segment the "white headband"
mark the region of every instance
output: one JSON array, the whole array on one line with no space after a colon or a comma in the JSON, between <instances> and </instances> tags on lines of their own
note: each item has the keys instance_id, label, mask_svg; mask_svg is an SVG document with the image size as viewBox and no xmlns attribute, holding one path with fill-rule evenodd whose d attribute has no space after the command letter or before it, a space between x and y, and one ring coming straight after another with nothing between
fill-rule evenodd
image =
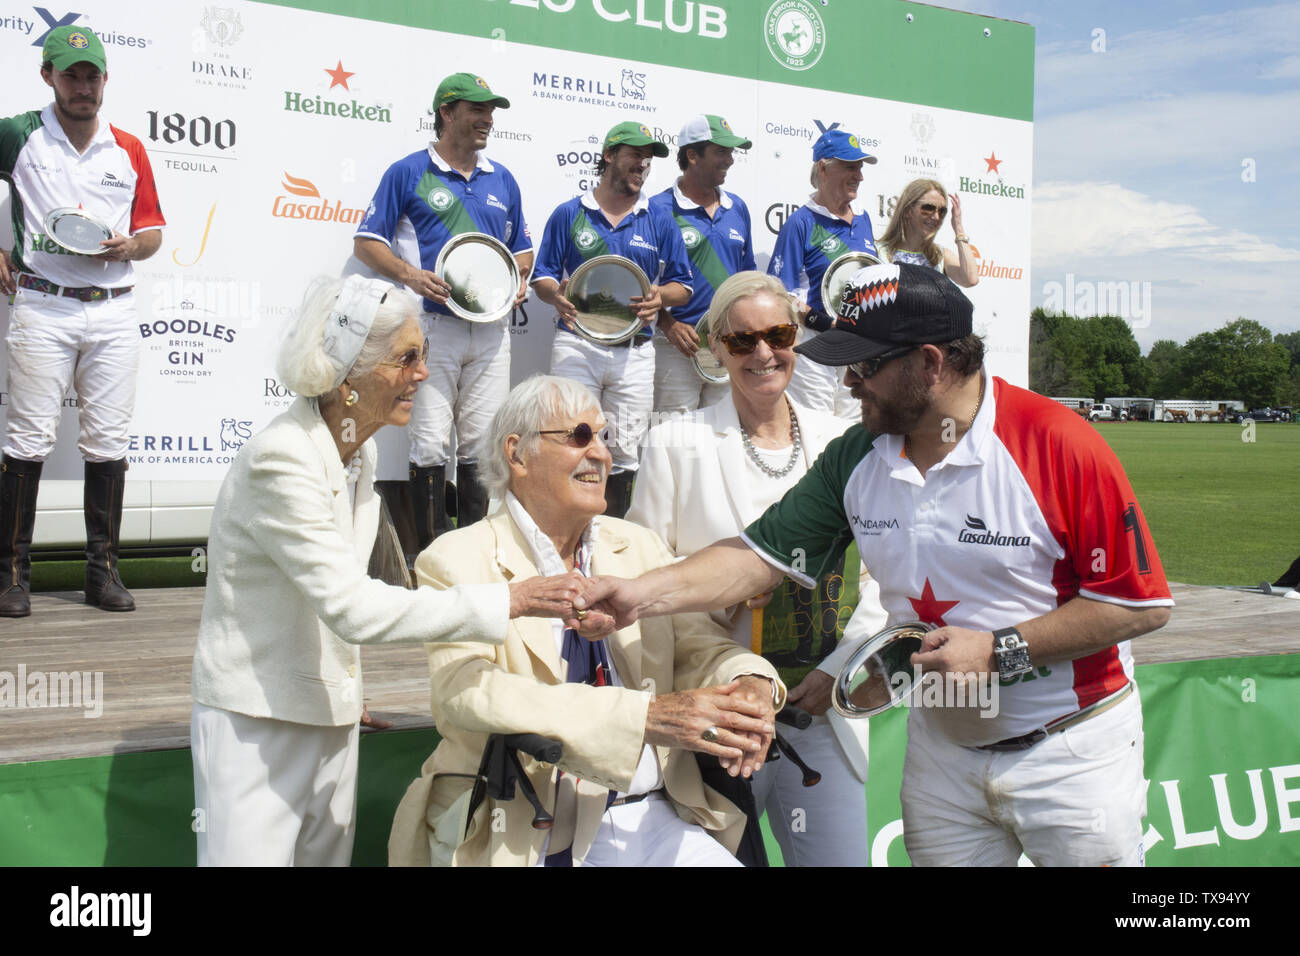
<instances>
[{"instance_id":1,"label":"white headband","mask_svg":"<svg viewBox=\"0 0 1300 956\"><path fill-rule=\"evenodd\" d=\"M332 388L340 387L350 372L369 334L377 309L392 286L385 281L354 274L345 280L326 324L323 344L324 352L337 370Z\"/></svg>"}]
</instances>

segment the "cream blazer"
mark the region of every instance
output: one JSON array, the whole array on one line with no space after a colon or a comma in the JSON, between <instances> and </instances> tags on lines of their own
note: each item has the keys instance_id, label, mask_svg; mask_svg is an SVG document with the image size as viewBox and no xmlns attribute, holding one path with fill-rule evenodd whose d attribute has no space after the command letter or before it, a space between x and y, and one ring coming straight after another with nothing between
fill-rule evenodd
<instances>
[{"instance_id":1,"label":"cream blazer","mask_svg":"<svg viewBox=\"0 0 1300 956\"><path fill-rule=\"evenodd\" d=\"M610 636L607 648L624 687L597 687L566 682L550 619L520 618L510 622L505 644L496 648L478 644L429 645L432 712L442 739L399 805L389 843L390 865L534 865L539 861L547 833L531 828L532 809L522 795L502 804L486 798L470 821L466 814L469 791L489 734L532 732L561 741L565 752L558 768L577 778L576 812L557 816L555 833L571 826L574 862L584 859L606 808L608 789L625 790L630 784L642 753L646 715L652 695L719 684L750 673L775 680L783 706L785 690L770 663L736 646L705 614L681 614L644 619ZM417 559L416 572L424 591L464 582L521 580L537 575L529 547L504 506L486 520L440 537ZM693 754L680 749L656 748L667 794L682 819L701 825L734 852L744 827L744 815L730 802L703 785ZM592 573L633 577L673 560L661 541L644 529L616 519L602 517L592 559ZM524 768L544 807L555 809L556 768L522 757Z\"/></svg>"},{"instance_id":2,"label":"cream blazer","mask_svg":"<svg viewBox=\"0 0 1300 956\"><path fill-rule=\"evenodd\" d=\"M499 644L505 639L509 610L508 587L498 582L440 592L393 587L367 577L366 569L378 526L380 501L373 487L376 453L373 440L362 445L362 466L353 509L337 447L314 402L300 398L240 450L218 494L209 534L207 585L192 673L192 695L198 703L243 714L311 725L344 726L360 720L363 698L358 644L398 641L481 641Z\"/></svg>"},{"instance_id":3,"label":"cream blazer","mask_svg":"<svg viewBox=\"0 0 1300 956\"><path fill-rule=\"evenodd\" d=\"M718 402L694 413L658 424L649 433L627 519L650 529L663 538L675 555L685 557L719 540L736 536L763 513L753 504L738 414L730 392ZM834 677L859 643L884 625L885 615L879 604L879 587L871 580L864 588L858 611L853 615L836 650L818 666ZM829 443L851 425L832 415L808 409L791 402L799 425L805 467L810 467ZM830 710L829 719L835 735L860 780L866 780L868 733L867 720L847 720ZM737 642L749 647L752 614L744 605L714 612L712 616Z\"/></svg>"}]
</instances>

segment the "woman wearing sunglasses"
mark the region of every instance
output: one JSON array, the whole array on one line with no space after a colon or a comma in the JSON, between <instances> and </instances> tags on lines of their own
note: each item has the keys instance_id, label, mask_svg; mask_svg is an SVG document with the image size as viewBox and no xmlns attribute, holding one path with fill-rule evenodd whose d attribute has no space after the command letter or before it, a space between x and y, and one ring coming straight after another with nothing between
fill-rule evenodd
<instances>
[{"instance_id":1,"label":"woman wearing sunglasses","mask_svg":"<svg viewBox=\"0 0 1300 956\"><path fill-rule=\"evenodd\" d=\"M743 271L730 277L719 287L701 324L707 331L710 346L730 374L730 392L716 404L656 426L650 433L628 518L658 533L677 556L685 557L721 539L734 537L799 481L827 444L851 425L842 418L804 408L790 399L786 391L795 365L796 321L793 302L778 277ZM766 811L787 865L865 865L868 858L864 784L866 769L865 721L851 722L828 713L830 688L845 646L799 648L791 626L768 630L761 652L780 668L801 667L830 653L790 691L789 702L817 715L805 731L784 727L781 731L807 763L823 774L819 785L803 789L801 774L791 760L781 760L765 765L754 778L755 803ZM713 614L737 642L752 647L753 608L764 604L766 596ZM861 611L853 620L869 633L884 622L874 582L864 578Z\"/></svg>"},{"instance_id":2,"label":"woman wearing sunglasses","mask_svg":"<svg viewBox=\"0 0 1300 956\"><path fill-rule=\"evenodd\" d=\"M386 425L407 425L417 385L427 377L428 343L418 326L419 302L386 282L353 276L346 280L320 279L311 287L281 349L277 371L281 381L299 396L295 403L240 449L217 496L209 534L207 586L193 668L191 735L196 804L205 825L197 829L199 865L347 865L352 857L359 722L363 714L359 643L455 641L504 642L508 617L570 615L579 580L572 576L436 591L387 585L366 575L380 520L380 500L373 487L377 451L371 436Z\"/></svg>"},{"instance_id":3,"label":"woman wearing sunglasses","mask_svg":"<svg viewBox=\"0 0 1300 956\"><path fill-rule=\"evenodd\" d=\"M963 227L960 200L956 193L949 195L940 182L930 179L916 179L904 188L887 228L876 244L885 261L900 262L931 267L944 274L959 286L972 287L978 283L978 262ZM937 244L935 239L945 219L949 215L954 234L955 251Z\"/></svg>"}]
</instances>

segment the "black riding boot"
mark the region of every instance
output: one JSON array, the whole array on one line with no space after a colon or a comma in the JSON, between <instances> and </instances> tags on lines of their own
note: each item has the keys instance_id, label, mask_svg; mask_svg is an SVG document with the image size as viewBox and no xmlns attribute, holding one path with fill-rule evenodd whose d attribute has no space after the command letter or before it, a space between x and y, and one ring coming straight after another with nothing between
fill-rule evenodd
<instances>
[{"instance_id":1,"label":"black riding boot","mask_svg":"<svg viewBox=\"0 0 1300 956\"><path fill-rule=\"evenodd\" d=\"M30 547L32 542L38 487L43 463L4 456L0 476L0 617L24 617L30 615Z\"/></svg>"},{"instance_id":2,"label":"black riding boot","mask_svg":"<svg viewBox=\"0 0 1300 956\"><path fill-rule=\"evenodd\" d=\"M456 486L457 492L457 527L464 528L482 519L486 515L488 497L477 477L478 465L474 462L458 462Z\"/></svg>"},{"instance_id":3,"label":"black riding boot","mask_svg":"<svg viewBox=\"0 0 1300 956\"><path fill-rule=\"evenodd\" d=\"M85 603L109 611L126 612L135 610L135 602L119 576L117 569L125 477L127 463L125 459L106 462L86 462L84 472L84 510L87 535L85 590Z\"/></svg>"},{"instance_id":4,"label":"black riding boot","mask_svg":"<svg viewBox=\"0 0 1300 956\"><path fill-rule=\"evenodd\" d=\"M417 538L417 551L422 553L436 537L450 528L446 506L446 465L422 467L411 463L409 469L409 480L414 524Z\"/></svg>"}]
</instances>

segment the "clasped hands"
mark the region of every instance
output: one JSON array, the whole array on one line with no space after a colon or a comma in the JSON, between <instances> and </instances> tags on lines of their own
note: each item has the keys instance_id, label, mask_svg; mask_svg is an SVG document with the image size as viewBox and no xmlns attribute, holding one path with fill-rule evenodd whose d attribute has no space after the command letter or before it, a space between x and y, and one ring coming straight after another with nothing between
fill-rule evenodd
<instances>
[{"instance_id":1,"label":"clasped hands","mask_svg":"<svg viewBox=\"0 0 1300 956\"><path fill-rule=\"evenodd\" d=\"M653 745L681 749L716 755L723 769L732 776L749 777L763 766L774 734L775 713L772 684L766 677L747 675L723 685L663 694L652 699L647 713L645 742Z\"/></svg>"}]
</instances>

